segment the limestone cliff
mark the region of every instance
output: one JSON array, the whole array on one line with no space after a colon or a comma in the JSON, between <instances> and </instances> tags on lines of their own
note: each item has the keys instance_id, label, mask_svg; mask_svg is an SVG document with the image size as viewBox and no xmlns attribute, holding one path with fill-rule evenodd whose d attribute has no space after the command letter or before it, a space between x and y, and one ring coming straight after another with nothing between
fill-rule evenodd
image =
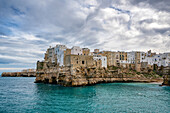
<instances>
[{"instance_id":1,"label":"limestone cliff","mask_svg":"<svg viewBox=\"0 0 170 113\"><path fill-rule=\"evenodd\" d=\"M164 75L163 79L164 77L163 84L161 85L165 85L170 86L170 75Z\"/></svg>"},{"instance_id":2,"label":"limestone cliff","mask_svg":"<svg viewBox=\"0 0 170 113\"><path fill-rule=\"evenodd\" d=\"M162 81L162 79L159 75L151 73L149 75L151 76L149 76L146 74L137 73L137 72L131 70L118 68L114 69L110 69L90 67L89 68L85 67L74 68L72 67L53 67L53 68L42 70L37 71L36 76L36 83L45 83L58 84L64 86L80 86L91 85L99 83L121 82L158 82Z\"/></svg>"},{"instance_id":3,"label":"limestone cliff","mask_svg":"<svg viewBox=\"0 0 170 113\"><path fill-rule=\"evenodd\" d=\"M36 77L36 72L3 72L1 76L4 77Z\"/></svg>"}]
</instances>

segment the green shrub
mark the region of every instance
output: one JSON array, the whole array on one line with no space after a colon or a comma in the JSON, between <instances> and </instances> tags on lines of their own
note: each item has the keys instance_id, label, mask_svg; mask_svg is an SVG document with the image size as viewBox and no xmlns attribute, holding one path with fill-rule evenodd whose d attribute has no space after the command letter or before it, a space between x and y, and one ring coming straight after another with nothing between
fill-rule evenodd
<instances>
[{"instance_id":1,"label":"green shrub","mask_svg":"<svg viewBox=\"0 0 170 113\"><path fill-rule=\"evenodd\" d=\"M136 72L138 75L142 73L139 72Z\"/></svg>"}]
</instances>

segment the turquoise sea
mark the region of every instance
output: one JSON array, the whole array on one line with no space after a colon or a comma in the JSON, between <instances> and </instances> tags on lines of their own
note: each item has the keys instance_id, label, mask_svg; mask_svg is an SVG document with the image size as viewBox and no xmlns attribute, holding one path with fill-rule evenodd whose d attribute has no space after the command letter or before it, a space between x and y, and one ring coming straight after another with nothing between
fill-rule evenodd
<instances>
[{"instance_id":1,"label":"turquoise sea","mask_svg":"<svg viewBox=\"0 0 170 113\"><path fill-rule=\"evenodd\" d=\"M34 83L35 78L30 78L14 77L16 78L8 77L0 77L0 113L66 113L72 113L70 112L77 113L83 112L108 113L118 113L122 112L129 113L133 112L138 113L166 113L170 112L170 87L161 87L157 84L141 83L116 83L98 84L93 86L77 87L64 87L56 85L46 84L40 84Z\"/></svg>"}]
</instances>

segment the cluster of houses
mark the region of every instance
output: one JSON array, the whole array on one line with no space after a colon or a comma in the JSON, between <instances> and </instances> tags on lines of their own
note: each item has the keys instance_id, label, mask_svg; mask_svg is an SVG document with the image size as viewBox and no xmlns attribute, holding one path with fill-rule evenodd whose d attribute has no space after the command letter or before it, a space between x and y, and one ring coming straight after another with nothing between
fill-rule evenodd
<instances>
[{"instance_id":1,"label":"cluster of houses","mask_svg":"<svg viewBox=\"0 0 170 113\"><path fill-rule=\"evenodd\" d=\"M168 53L164 53L160 54L152 53L150 49L148 52L134 51L129 52L119 51L116 52L112 51L101 51L98 49L94 49L94 52L91 52L90 49L86 48L82 48L78 46L73 46L72 48L68 48L64 45L57 45L54 47L49 47L46 52L45 55L44 62L46 62L50 61L53 63L57 61L60 67L61 66L86 67L91 67L93 66L98 67L102 67L107 68L111 66L114 66L119 67L132 69L137 71L138 72L148 69L154 70L154 68L166 67L170 67L170 52Z\"/></svg>"}]
</instances>

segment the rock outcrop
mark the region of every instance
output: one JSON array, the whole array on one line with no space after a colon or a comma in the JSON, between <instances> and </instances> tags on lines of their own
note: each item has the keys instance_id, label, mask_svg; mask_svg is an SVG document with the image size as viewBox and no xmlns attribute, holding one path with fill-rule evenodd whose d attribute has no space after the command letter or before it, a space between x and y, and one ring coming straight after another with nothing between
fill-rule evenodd
<instances>
[{"instance_id":1,"label":"rock outcrop","mask_svg":"<svg viewBox=\"0 0 170 113\"><path fill-rule=\"evenodd\" d=\"M164 75L163 80L162 86L163 85L170 86L170 75Z\"/></svg>"},{"instance_id":2,"label":"rock outcrop","mask_svg":"<svg viewBox=\"0 0 170 113\"><path fill-rule=\"evenodd\" d=\"M53 67L53 68L42 70L37 71L35 83L45 83L58 84L64 86L80 86L91 85L99 83L103 83L122 82L158 82L162 81L162 78L158 75L154 74L153 76L149 76L149 78L146 74L136 73L136 72L131 70L131 71L127 69L123 69L119 68L114 70L102 68L98 68L88 67L90 68L84 67L77 68L69 67L64 67L56 68L58 67ZM152 73L149 74L152 75Z\"/></svg>"},{"instance_id":3,"label":"rock outcrop","mask_svg":"<svg viewBox=\"0 0 170 113\"><path fill-rule=\"evenodd\" d=\"M4 77L36 77L36 72L34 71L32 72L3 72L1 76Z\"/></svg>"}]
</instances>

